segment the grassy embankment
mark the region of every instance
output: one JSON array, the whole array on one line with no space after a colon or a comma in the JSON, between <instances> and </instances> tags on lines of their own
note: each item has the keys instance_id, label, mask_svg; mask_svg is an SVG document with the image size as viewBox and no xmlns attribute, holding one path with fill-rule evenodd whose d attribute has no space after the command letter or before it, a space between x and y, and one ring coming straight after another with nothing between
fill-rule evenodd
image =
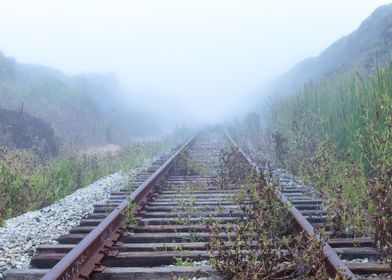
<instances>
[{"instance_id":1,"label":"grassy embankment","mask_svg":"<svg viewBox=\"0 0 392 280\"><path fill-rule=\"evenodd\" d=\"M381 246L388 251L391 259L392 241L391 233L392 223L392 84L392 63L388 63L385 67L379 68L374 72L365 74L355 73L340 75L309 84L295 94L273 102L269 129L268 133L272 150L279 165L300 176L320 190L326 197L332 213L330 213L332 228L341 234L375 234Z\"/></svg>"},{"instance_id":2,"label":"grassy embankment","mask_svg":"<svg viewBox=\"0 0 392 280\"><path fill-rule=\"evenodd\" d=\"M139 142L127 145L123 147L115 153L107 153L98 155L89 153L71 153L46 163L42 163L34 154L24 151L19 150L3 153L0 162L0 224L6 219L20 214L26 211L40 208L49 204L71 193L77 189L87 185L104 176L120 170L127 171L141 166L148 159L168 149L174 144L173 139L170 140Z\"/></svg>"}]
</instances>

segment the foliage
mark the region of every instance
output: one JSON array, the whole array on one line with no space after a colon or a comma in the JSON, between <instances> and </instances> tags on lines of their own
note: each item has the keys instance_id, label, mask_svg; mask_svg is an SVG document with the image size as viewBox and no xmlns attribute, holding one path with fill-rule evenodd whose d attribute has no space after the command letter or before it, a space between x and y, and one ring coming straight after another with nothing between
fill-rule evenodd
<instances>
[{"instance_id":1,"label":"foliage","mask_svg":"<svg viewBox=\"0 0 392 280\"><path fill-rule=\"evenodd\" d=\"M176 267L177 266L192 266L194 263L190 258L176 257L174 257Z\"/></svg>"},{"instance_id":2,"label":"foliage","mask_svg":"<svg viewBox=\"0 0 392 280\"><path fill-rule=\"evenodd\" d=\"M359 137L361 142L363 155L371 168L371 180L368 181L369 195L372 202L372 207L373 223L375 231L375 238L378 246L381 251L385 261L389 262L392 268L392 161L390 157L392 150L392 97L390 92L386 92L383 96L382 104L376 114L372 116L370 111L364 108L364 120L366 124L366 135L371 135L371 137ZM392 86L392 78L389 83L383 90L389 90ZM380 118L382 126L380 126Z\"/></svg>"},{"instance_id":3,"label":"foliage","mask_svg":"<svg viewBox=\"0 0 392 280\"><path fill-rule=\"evenodd\" d=\"M358 73L337 75L330 78L307 84L302 90L291 96L277 100L272 105L270 119L270 126L280 133L288 141L290 150L295 148L310 154L316 150L316 144L328 138L338 151L350 152L355 162L363 162L361 145L358 140L358 135L364 135L365 146L369 146L369 140L366 134L367 123L363 117L365 112L368 111L369 117L374 120L375 128L382 129L384 121L380 111L385 101L385 96L391 94L392 82L392 62L386 68L380 69L374 74L367 75ZM345 160L345 154L337 154L337 160ZM370 171L370 167L366 165L366 173Z\"/></svg>"},{"instance_id":4,"label":"foliage","mask_svg":"<svg viewBox=\"0 0 392 280\"><path fill-rule=\"evenodd\" d=\"M392 150L392 61L382 68L377 68L373 73L355 73L337 74L325 79L310 83L294 95L277 100L272 104L269 131L280 137L270 138L275 146L275 153L278 164L287 168L293 173L302 176L306 182L314 184L316 188L324 194L329 205L329 218L335 233L342 235L360 235L374 232L388 262L391 258L391 242L391 211L392 160L390 156ZM288 151L285 150L286 142Z\"/></svg>"},{"instance_id":5,"label":"foliage","mask_svg":"<svg viewBox=\"0 0 392 280\"><path fill-rule=\"evenodd\" d=\"M235 147L231 146L221 151L219 157L219 173L214 183L222 189L230 188L232 185L245 183L250 178L256 177L256 172L252 166L250 166L248 162L242 153Z\"/></svg>"},{"instance_id":6,"label":"foliage","mask_svg":"<svg viewBox=\"0 0 392 280\"><path fill-rule=\"evenodd\" d=\"M365 183L364 175L362 171L355 162L349 160L350 154L346 155L347 162L336 160L336 150L327 139L317 145L316 150L309 160L310 168L308 167L307 172L302 173L305 180L314 184L318 191L323 194L328 214L328 223L333 235L340 236L361 236L365 234L371 233L372 230L369 225L369 216L367 212L369 208L367 197L368 197L368 189Z\"/></svg>"},{"instance_id":7,"label":"foliage","mask_svg":"<svg viewBox=\"0 0 392 280\"><path fill-rule=\"evenodd\" d=\"M136 205L134 201L130 199L129 198L127 202L127 206L121 213L124 218L123 220L124 224L123 226L131 229L132 227L138 223L137 217L136 216L137 212Z\"/></svg>"},{"instance_id":8,"label":"foliage","mask_svg":"<svg viewBox=\"0 0 392 280\"><path fill-rule=\"evenodd\" d=\"M59 151L58 139L54 136L54 131L48 123L43 121L24 112L23 111L23 107L21 107L19 111L9 110L0 108L0 145L10 148L17 149L23 149L32 151L42 158L50 158L57 155Z\"/></svg>"},{"instance_id":9,"label":"foliage","mask_svg":"<svg viewBox=\"0 0 392 280\"><path fill-rule=\"evenodd\" d=\"M209 222L210 240L209 247L213 264L225 279L292 279L300 277L308 279L328 279L326 271L322 249L326 241L325 237L320 239L309 237L303 233L293 235L293 221L287 207L278 200L275 186L268 185L262 173L258 175L254 172L248 172L246 177L240 182L236 180L236 184L243 184L233 199L234 203L238 203L245 216L237 219L234 225L220 225L216 222ZM220 157L225 158L239 158L243 155L227 149ZM237 166L234 161L223 160L228 163L225 168L230 171L222 174L234 173ZM223 232L227 234L228 240L223 240L219 235Z\"/></svg>"},{"instance_id":10,"label":"foliage","mask_svg":"<svg viewBox=\"0 0 392 280\"><path fill-rule=\"evenodd\" d=\"M235 139L237 144L248 154L253 154L262 149L265 144L263 137L263 128L261 119L260 115L254 112L250 112L241 120L236 119L231 122L226 124L231 136Z\"/></svg>"},{"instance_id":11,"label":"foliage","mask_svg":"<svg viewBox=\"0 0 392 280\"><path fill-rule=\"evenodd\" d=\"M189 176L199 175L203 176L204 175L208 172L207 170L207 166L201 162L196 161L191 155L189 150L188 149L184 149L180 154L178 159L176 163L176 168L179 172L180 170L184 175Z\"/></svg>"},{"instance_id":12,"label":"foliage","mask_svg":"<svg viewBox=\"0 0 392 280\"><path fill-rule=\"evenodd\" d=\"M277 132L271 134L273 140L274 146L274 150L276 158L277 163L282 166L285 167L285 159L288 153L287 139L283 137L279 131L275 131Z\"/></svg>"},{"instance_id":13,"label":"foliage","mask_svg":"<svg viewBox=\"0 0 392 280\"><path fill-rule=\"evenodd\" d=\"M36 156L30 153L19 151L14 151L6 152L0 162L0 193L2 194L0 200L0 217L4 219L15 216L22 213L27 210L31 210L43 207L104 176L120 170L129 170L140 166L149 158L165 149L167 144L160 142L138 142L129 145L123 148L115 154L111 153L100 155L81 153L83 154L71 153L68 155L46 163L40 163Z\"/></svg>"}]
</instances>

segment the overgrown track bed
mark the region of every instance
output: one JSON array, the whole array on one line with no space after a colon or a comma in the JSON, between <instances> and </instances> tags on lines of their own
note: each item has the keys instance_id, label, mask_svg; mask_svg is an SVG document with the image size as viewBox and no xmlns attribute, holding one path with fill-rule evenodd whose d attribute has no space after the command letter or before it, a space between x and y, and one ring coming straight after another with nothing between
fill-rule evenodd
<instances>
[{"instance_id":1,"label":"overgrown track bed","mask_svg":"<svg viewBox=\"0 0 392 280\"><path fill-rule=\"evenodd\" d=\"M327 210L324 203L319 194L309 187L299 187L290 177L282 178L282 174L277 174L281 172L275 172L274 177L278 180L281 187L281 192L287 200L291 202L296 209L291 208L291 212L301 213L305 219L309 222L316 231L320 230L325 231L324 234L328 238L327 243L336 253L347 267L354 275L357 279L392 279L392 272L390 264L380 261L380 252L376 249L376 245L373 238L366 236L338 236L333 233L330 222L328 221ZM300 217L296 220L303 223Z\"/></svg>"},{"instance_id":2,"label":"overgrown track bed","mask_svg":"<svg viewBox=\"0 0 392 280\"><path fill-rule=\"evenodd\" d=\"M232 224L244 214L232 199L237 187L228 188L223 191L215 185L211 183L217 174L219 153L227 145L231 144L227 137L221 132L206 131L198 135L170 157L162 158L144 173L138 175L134 185L139 187L133 191L124 189L113 194L107 203L95 205L95 212L82 220L79 226L72 229L69 234L61 236L55 245L41 246L32 260L32 269L24 270L11 270L6 273L6 279L73 279L180 279L177 277L208 277L216 274L215 269L207 263L212 254L207 250L211 235L206 225L211 221L223 225ZM321 206L321 200L311 196L307 196L307 192L301 188L286 186L281 191L290 198L293 205L291 212L300 211L308 220L303 221L308 231L312 227L309 222L316 226L325 222L325 213ZM354 248L350 239L330 239L329 243L340 255L357 257L370 252L368 248L372 240L356 240L357 244L362 245L361 249ZM330 256L345 268L343 264L331 248ZM228 239L227 233L223 232L218 235L223 241ZM125 228L124 218L135 225ZM132 215L134 206L138 215Z\"/></svg>"},{"instance_id":3,"label":"overgrown track bed","mask_svg":"<svg viewBox=\"0 0 392 280\"><path fill-rule=\"evenodd\" d=\"M339 261L334 255L331 260L335 265L339 265L340 260L342 261L348 270L349 276L352 272L351 279L392 279L392 271L391 264L382 261L380 252L376 247L374 238L367 236L352 236L348 235L342 236L337 236L332 230L325 203L320 194L311 187L306 187L299 183L291 176L287 176L280 170L272 171L272 176L269 181L270 184L276 183L280 187L279 198L282 202L290 205L290 211L296 220L297 228L301 230L305 230L308 234L318 234L321 232L327 239L327 244L324 252L326 257L336 253L339 257ZM265 173L271 173L267 166L259 166ZM255 165L250 157L243 153L249 163ZM328 266L334 265L331 262Z\"/></svg>"}]
</instances>

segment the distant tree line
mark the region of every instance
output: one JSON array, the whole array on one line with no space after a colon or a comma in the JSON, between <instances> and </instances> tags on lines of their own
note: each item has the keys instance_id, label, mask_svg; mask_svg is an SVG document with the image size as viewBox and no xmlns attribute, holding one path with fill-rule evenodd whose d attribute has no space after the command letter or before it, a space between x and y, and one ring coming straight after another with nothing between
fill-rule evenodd
<instances>
[{"instance_id":1,"label":"distant tree line","mask_svg":"<svg viewBox=\"0 0 392 280\"><path fill-rule=\"evenodd\" d=\"M0 108L0 146L13 149L19 149L30 150L42 158L47 158L57 156L59 152L59 143L50 124L42 120L27 113L23 112L23 105L19 111L2 108Z\"/></svg>"}]
</instances>

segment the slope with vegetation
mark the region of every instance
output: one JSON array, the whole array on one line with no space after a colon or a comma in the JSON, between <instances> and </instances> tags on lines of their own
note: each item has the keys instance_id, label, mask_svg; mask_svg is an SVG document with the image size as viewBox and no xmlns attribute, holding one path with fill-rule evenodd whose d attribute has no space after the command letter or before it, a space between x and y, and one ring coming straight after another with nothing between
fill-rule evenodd
<instances>
[{"instance_id":1,"label":"slope with vegetation","mask_svg":"<svg viewBox=\"0 0 392 280\"><path fill-rule=\"evenodd\" d=\"M230 128L239 143L251 153L260 155L259 159L270 160L274 167L281 167L302 178L305 183L313 186L323 195L328 211L329 227L335 237L344 237L369 235L374 236L384 260L392 265L392 157L392 66L392 61L376 71L365 74L354 73L343 75L337 75L308 84L295 94L275 101L269 110L270 114L267 127L261 127L255 113L251 113L241 122L231 123Z\"/></svg>"},{"instance_id":2,"label":"slope with vegetation","mask_svg":"<svg viewBox=\"0 0 392 280\"><path fill-rule=\"evenodd\" d=\"M369 234L374 235L386 261L392 264L392 157L392 62L389 58L392 48L392 4L379 8L366 20L357 31L335 43L317 59L317 69L328 68L331 72L316 72L321 76L317 80L309 82L293 94L274 99L271 104L268 125L266 131L267 147L274 156L275 163L302 177L306 182L315 186L327 199L331 228L336 235L347 236ZM316 64L305 63L301 67L310 73ZM332 63L336 67L337 60L343 68L331 68Z\"/></svg>"},{"instance_id":3,"label":"slope with vegetation","mask_svg":"<svg viewBox=\"0 0 392 280\"><path fill-rule=\"evenodd\" d=\"M262 153L261 158L272 160L276 167L281 167L302 178L306 183L314 186L324 197L327 205L330 228L334 235L339 237L373 235L385 261L392 265L392 81L392 61L390 57L392 50L392 4L378 8L354 33L337 41L317 58L312 58L303 62L276 80L281 85L272 88L283 94L274 97L267 108L268 119L259 121L255 113L249 114L243 121L231 124L231 129L235 132L237 139L243 139L241 145L255 153ZM292 91L294 82L300 89Z\"/></svg>"},{"instance_id":4,"label":"slope with vegetation","mask_svg":"<svg viewBox=\"0 0 392 280\"><path fill-rule=\"evenodd\" d=\"M0 108L0 145L1 149L0 154L0 158L6 149L20 149L32 151L42 159L54 157L54 156L58 155L59 149L58 140L55 136L53 130L49 124L22 111L24 110L22 106L19 111L9 110Z\"/></svg>"},{"instance_id":5,"label":"slope with vegetation","mask_svg":"<svg viewBox=\"0 0 392 280\"><path fill-rule=\"evenodd\" d=\"M25 112L46 122L51 125L58 139L61 139L60 147L63 152L72 149L85 148L94 145L103 145L108 143L125 144L133 137L139 137L159 132L157 118L150 114L130 111L124 104L118 83L113 75L91 75L67 76L56 70L42 66L17 63L14 59L6 57L0 53L0 107L10 109L17 110L23 105ZM146 127L151 128L146 131Z\"/></svg>"},{"instance_id":6,"label":"slope with vegetation","mask_svg":"<svg viewBox=\"0 0 392 280\"><path fill-rule=\"evenodd\" d=\"M45 206L102 177L116 171L129 169L140 166L146 159L151 157L184 139L187 133L181 128L169 139L158 141L133 141L146 136L159 136L162 132L157 117L151 114L131 111L124 104L121 90L114 75L100 75L94 74L74 76L67 76L56 70L44 66L20 64L0 53L0 224L6 219L30 210ZM104 152L100 147L109 144L121 145L120 150ZM95 146L99 148L100 153L91 153Z\"/></svg>"},{"instance_id":7,"label":"slope with vegetation","mask_svg":"<svg viewBox=\"0 0 392 280\"><path fill-rule=\"evenodd\" d=\"M308 182L314 184L329 200L334 229L342 234L360 235L364 233L374 233L390 262L392 258L392 160L390 156L392 151L392 62L368 75L355 73L345 76L338 76L308 85L295 95L284 98L274 104L268 133L272 149L279 165L302 177Z\"/></svg>"},{"instance_id":8,"label":"slope with vegetation","mask_svg":"<svg viewBox=\"0 0 392 280\"><path fill-rule=\"evenodd\" d=\"M170 136L158 141L143 141L135 142L122 146L118 151L95 154L93 153L78 153L72 152L50 161L43 161L35 154L27 151L19 150L12 150L4 152L0 158L0 193L2 194L0 198L0 227L3 220L23 213L23 212L40 208L48 205L80 188L85 186L106 175L119 171L127 171L139 167L147 160L155 156L184 141L189 134L187 130L179 129Z\"/></svg>"},{"instance_id":9,"label":"slope with vegetation","mask_svg":"<svg viewBox=\"0 0 392 280\"><path fill-rule=\"evenodd\" d=\"M355 69L358 71L372 71L376 69L378 64L383 62L391 57L392 43L392 3L378 8L365 20L362 23L357 30L346 36L338 40L325 50L317 57L309 58L299 63L285 73L265 85L264 92L270 96L283 95L292 94L293 90L301 88L306 83L312 81L316 81L322 78L333 74L337 72L342 73Z\"/></svg>"}]
</instances>

